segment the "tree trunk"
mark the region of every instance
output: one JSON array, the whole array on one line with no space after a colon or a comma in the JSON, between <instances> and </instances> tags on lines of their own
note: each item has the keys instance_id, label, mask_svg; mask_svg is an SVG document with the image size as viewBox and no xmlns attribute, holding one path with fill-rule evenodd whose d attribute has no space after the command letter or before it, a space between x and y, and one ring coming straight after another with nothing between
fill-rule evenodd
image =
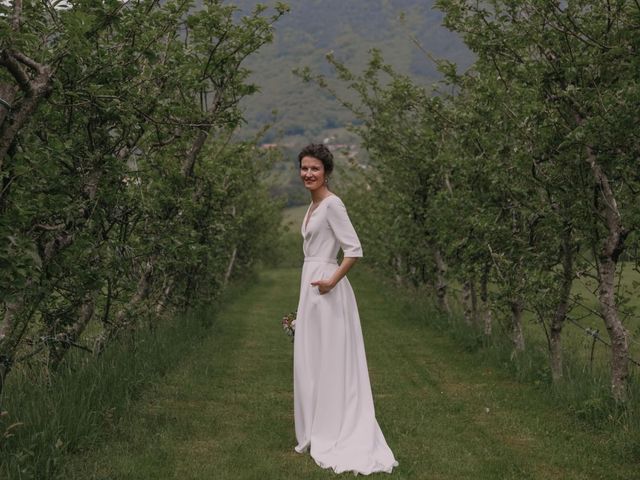
<instances>
[{"instance_id":1,"label":"tree trunk","mask_svg":"<svg viewBox=\"0 0 640 480\"><path fill-rule=\"evenodd\" d=\"M624 249L624 241L629 232L622 226L621 217L616 200L607 176L598 163L595 153L591 147L586 147L587 160L602 195L602 213L605 219L608 234L599 256L600 260L598 267L599 279L598 293L600 308L611 342L612 361L611 366L611 382L612 396L616 401L625 402L628 398L629 359L628 334L619 318L615 295L616 268L619 257Z\"/></svg>"},{"instance_id":2,"label":"tree trunk","mask_svg":"<svg viewBox=\"0 0 640 480\"><path fill-rule=\"evenodd\" d=\"M398 286L400 286L403 284L402 269L402 257L399 255L395 255L393 259L394 277L395 281Z\"/></svg>"},{"instance_id":3,"label":"tree trunk","mask_svg":"<svg viewBox=\"0 0 640 480\"><path fill-rule=\"evenodd\" d=\"M236 258L237 252L237 247L234 247L232 251L226 272L224 278L223 282L223 286L226 287L228 283L232 273Z\"/></svg>"},{"instance_id":4,"label":"tree trunk","mask_svg":"<svg viewBox=\"0 0 640 480\"><path fill-rule=\"evenodd\" d=\"M550 365L553 383L557 384L561 382L563 378L563 361L561 343L561 338L562 326L561 321L558 321L558 311L556 311L551 325L549 337L550 345Z\"/></svg>"},{"instance_id":5,"label":"tree trunk","mask_svg":"<svg viewBox=\"0 0 640 480\"><path fill-rule=\"evenodd\" d=\"M129 324L130 315L136 308L141 303L149 296L151 286L152 274L155 261L153 256L146 263L143 268L134 294L126 305L117 312L114 319L110 324L106 325L103 331L96 340L94 348L94 353L99 355L105 350L106 346L111 340L117 336L120 330Z\"/></svg>"},{"instance_id":6,"label":"tree trunk","mask_svg":"<svg viewBox=\"0 0 640 480\"><path fill-rule=\"evenodd\" d=\"M184 157L182 167L182 173L183 177L188 178L193 176L196 161L200 152L204 146L208 137L210 128L205 129L199 129L195 139L189 150Z\"/></svg>"},{"instance_id":7,"label":"tree trunk","mask_svg":"<svg viewBox=\"0 0 640 480\"><path fill-rule=\"evenodd\" d=\"M472 278L468 278L463 285L463 297L464 313L465 323L470 326L478 324L478 309L476 292L475 283Z\"/></svg>"},{"instance_id":8,"label":"tree trunk","mask_svg":"<svg viewBox=\"0 0 640 480\"><path fill-rule=\"evenodd\" d=\"M490 308L484 308L483 311L483 332L485 336L486 337L490 337L492 334L492 330L493 316L492 312Z\"/></svg>"},{"instance_id":9,"label":"tree trunk","mask_svg":"<svg viewBox=\"0 0 640 480\"><path fill-rule=\"evenodd\" d=\"M52 355L50 364L51 368L55 370L59 366L70 347L74 345L80 337L93 317L95 310L95 301L92 295L89 295L79 308L76 321L63 333L58 336L60 341L51 350Z\"/></svg>"},{"instance_id":10,"label":"tree trunk","mask_svg":"<svg viewBox=\"0 0 640 480\"><path fill-rule=\"evenodd\" d=\"M562 237L562 277L558 301L555 311L551 320L549 340L550 354L550 365L553 383L558 383L562 381L563 377L563 360L561 342L561 335L566 317L569 309L569 302L574 275L573 266L573 250L571 242L571 226L569 222L565 221L563 226Z\"/></svg>"},{"instance_id":11,"label":"tree trunk","mask_svg":"<svg viewBox=\"0 0 640 480\"><path fill-rule=\"evenodd\" d=\"M464 310L463 312L465 323L470 326L472 325L472 319L471 296L471 285L469 279L463 283L462 290L462 301Z\"/></svg>"},{"instance_id":12,"label":"tree trunk","mask_svg":"<svg viewBox=\"0 0 640 480\"><path fill-rule=\"evenodd\" d=\"M612 355L611 376L611 386L614 399L622 402L627 400L628 378L629 374L628 359L628 333L620 321L615 300L615 292L616 262L609 258L601 257L599 295L600 308L611 342Z\"/></svg>"},{"instance_id":13,"label":"tree trunk","mask_svg":"<svg viewBox=\"0 0 640 480\"><path fill-rule=\"evenodd\" d=\"M488 283L491 266L490 262L486 262L483 269L480 281L480 295L483 325L484 335L487 337L492 335L492 323L493 317L488 297Z\"/></svg>"},{"instance_id":14,"label":"tree trunk","mask_svg":"<svg viewBox=\"0 0 640 480\"><path fill-rule=\"evenodd\" d=\"M5 306L5 311L2 323L0 323L0 342L3 342L10 334L14 326L14 320L18 307L19 303L14 301L12 302L7 302Z\"/></svg>"},{"instance_id":15,"label":"tree trunk","mask_svg":"<svg viewBox=\"0 0 640 480\"><path fill-rule=\"evenodd\" d=\"M2 125L7 118L9 113L13 107L13 103L17 93L19 89L14 85L4 84L0 84L0 125Z\"/></svg>"},{"instance_id":16,"label":"tree trunk","mask_svg":"<svg viewBox=\"0 0 640 480\"><path fill-rule=\"evenodd\" d=\"M512 358L525 350L525 342L522 324L522 314L524 309L524 305L521 299L515 299L510 304L512 316L511 317L511 337L514 349L512 353Z\"/></svg>"},{"instance_id":17,"label":"tree trunk","mask_svg":"<svg viewBox=\"0 0 640 480\"><path fill-rule=\"evenodd\" d=\"M2 322L0 325L0 403L1 405L2 394L5 380L11 369L13 362L13 358L15 351L15 342L11 342L11 333L15 327L15 319L19 306L19 302L7 302L5 305L5 311Z\"/></svg>"},{"instance_id":18,"label":"tree trunk","mask_svg":"<svg viewBox=\"0 0 640 480\"><path fill-rule=\"evenodd\" d=\"M42 292L34 297L28 298L23 290L18 299L5 303L5 310L3 318L0 324L0 395L7 376L10 372L17 351L27 330L33 313L45 296ZM44 272L57 254L73 243L74 237L68 233L60 233L39 248L41 269ZM36 280L32 278L26 282L25 291L29 289Z\"/></svg>"},{"instance_id":19,"label":"tree trunk","mask_svg":"<svg viewBox=\"0 0 640 480\"><path fill-rule=\"evenodd\" d=\"M160 317L166 309L170 298L173 291L174 283L173 277L168 279L166 279L165 283L160 300L157 303L155 309L156 316Z\"/></svg>"},{"instance_id":20,"label":"tree trunk","mask_svg":"<svg viewBox=\"0 0 640 480\"><path fill-rule=\"evenodd\" d=\"M446 265L441 255L440 251L437 248L434 252L434 257L436 268L436 293L438 301L438 307L445 312L450 313L450 310L447 299Z\"/></svg>"},{"instance_id":21,"label":"tree trunk","mask_svg":"<svg viewBox=\"0 0 640 480\"><path fill-rule=\"evenodd\" d=\"M51 91L53 74L49 66L39 64L22 53L5 49L0 54L0 63L12 76L24 94L23 99L16 105L11 105L11 115L4 115L3 121L0 125L0 171L2 171L5 157L20 130L27 122L35 111L42 99L46 98ZM24 68L32 69L36 74L32 79ZM8 92L12 87L3 86L2 91ZM7 109L6 104L3 108Z\"/></svg>"},{"instance_id":22,"label":"tree trunk","mask_svg":"<svg viewBox=\"0 0 640 480\"><path fill-rule=\"evenodd\" d=\"M474 325L478 325L478 305L475 280L471 279L471 284L470 282L471 289L470 294L471 292L471 300L472 320Z\"/></svg>"}]
</instances>

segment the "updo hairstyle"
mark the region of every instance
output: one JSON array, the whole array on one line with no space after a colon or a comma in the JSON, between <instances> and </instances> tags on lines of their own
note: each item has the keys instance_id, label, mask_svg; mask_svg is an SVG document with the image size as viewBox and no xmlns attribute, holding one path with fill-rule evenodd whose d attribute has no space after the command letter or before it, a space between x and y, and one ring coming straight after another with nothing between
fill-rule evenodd
<instances>
[{"instance_id":1,"label":"updo hairstyle","mask_svg":"<svg viewBox=\"0 0 640 480\"><path fill-rule=\"evenodd\" d=\"M321 161L324 167L325 174L328 175L333 171L333 156L330 150L323 144L310 144L305 147L302 150L298 155L299 168L301 166L301 162L304 157L312 157L317 159Z\"/></svg>"}]
</instances>

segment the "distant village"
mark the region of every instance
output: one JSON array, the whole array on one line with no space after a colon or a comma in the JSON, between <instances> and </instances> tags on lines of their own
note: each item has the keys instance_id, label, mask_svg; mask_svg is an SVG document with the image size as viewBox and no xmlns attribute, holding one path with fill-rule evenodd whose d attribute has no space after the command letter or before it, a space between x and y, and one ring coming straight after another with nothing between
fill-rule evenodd
<instances>
[{"instance_id":1,"label":"distant village","mask_svg":"<svg viewBox=\"0 0 640 480\"><path fill-rule=\"evenodd\" d=\"M332 152L336 152L350 159L355 158L359 151L360 146L356 144L338 143L332 143L335 139L331 137L328 137L323 139L322 143L328 147ZM285 142L281 143L262 143L259 147L266 150L271 149L296 149L301 147L300 142Z\"/></svg>"}]
</instances>

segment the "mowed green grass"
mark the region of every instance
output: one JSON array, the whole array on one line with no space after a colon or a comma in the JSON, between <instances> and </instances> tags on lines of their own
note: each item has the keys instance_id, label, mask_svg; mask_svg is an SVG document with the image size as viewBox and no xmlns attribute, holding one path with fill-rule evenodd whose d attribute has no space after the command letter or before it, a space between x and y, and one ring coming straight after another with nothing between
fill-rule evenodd
<instances>
[{"instance_id":1,"label":"mowed green grass","mask_svg":"<svg viewBox=\"0 0 640 480\"><path fill-rule=\"evenodd\" d=\"M608 432L592 430L575 420L542 389L516 382L503 372L482 364L445 335L425 326L425 313L416 310L408 298L404 298L363 266L357 265L349 277L356 293L361 316L378 421L400 464L393 474L376 474L372 478L428 479L637 479L638 466L628 448ZM150 389L118 425L101 449L76 456L67 466L66 479L322 479L339 477L317 466L308 455L295 454L292 393L292 345L279 328L280 316L296 308L299 285L299 268L281 268L262 271L256 282L218 313L210 335L166 377L166 382Z\"/></svg>"}]
</instances>

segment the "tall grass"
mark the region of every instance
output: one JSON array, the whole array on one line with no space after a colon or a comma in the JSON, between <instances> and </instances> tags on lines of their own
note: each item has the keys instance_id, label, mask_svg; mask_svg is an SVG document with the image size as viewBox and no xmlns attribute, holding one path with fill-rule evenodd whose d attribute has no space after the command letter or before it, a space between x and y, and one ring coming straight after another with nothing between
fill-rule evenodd
<instances>
[{"instance_id":1,"label":"tall grass","mask_svg":"<svg viewBox=\"0 0 640 480\"><path fill-rule=\"evenodd\" d=\"M5 412L0 419L0 435L5 431L0 450L0 478L23 479L50 479L58 477L63 457L67 453L91 448L105 435L145 387L157 382L163 382L163 376L206 337L213 323L212 308L208 307L190 312L160 324L155 330L139 331L122 338L97 359L83 352L70 352L63 365L55 374L47 374L45 368L32 365L16 369L8 379L2 406Z\"/></svg>"}]
</instances>

